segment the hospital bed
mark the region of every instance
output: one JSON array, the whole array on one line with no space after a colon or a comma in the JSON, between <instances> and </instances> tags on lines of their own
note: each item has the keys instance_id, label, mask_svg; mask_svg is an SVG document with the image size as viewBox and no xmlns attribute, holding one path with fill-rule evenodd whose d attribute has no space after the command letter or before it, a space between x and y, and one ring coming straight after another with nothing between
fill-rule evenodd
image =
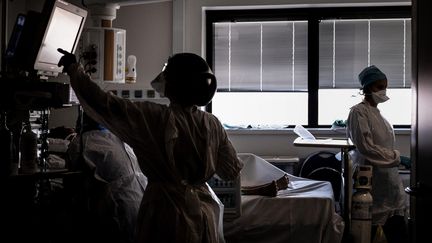
<instances>
[{"instance_id":1,"label":"hospital bed","mask_svg":"<svg viewBox=\"0 0 432 243\"><path fill-rule=\"evenodd\" d=\"M335 203L331 184L326 181L319 181L298 177L288 174L289 184L287 189L279 190L275 197L255 195L241 195L241 215L234 219L224 220L224 234L227 243L286 243L290 242L299 243L337 243L342 241L344 226L343 218L335 212ZM245 163L241 173L241 186L252 186L261 185L280 178L286 173L263 159L253 154L241 153L238 157Z\"/></svg>"}]
</instances>

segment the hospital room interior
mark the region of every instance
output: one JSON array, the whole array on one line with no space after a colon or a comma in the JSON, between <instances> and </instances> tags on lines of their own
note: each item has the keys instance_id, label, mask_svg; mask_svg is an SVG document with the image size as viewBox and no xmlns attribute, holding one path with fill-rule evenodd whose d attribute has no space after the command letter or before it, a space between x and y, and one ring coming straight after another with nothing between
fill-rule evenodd
<instances>
[{"instance_id":1,"label":"hospital room interior","mask_svg":"<svg viewBox=\"0 0 432 243\"><path fill-rule=\"evenodd\" d=\"M432 34L430 30L432 2L423 0L89 0L1 0L1 19L0 172L0 198L1 242L148 242L137 239L137 232L165 226L157 222L147 228L138 229L139 214L144 214L146 186L156 182L140 162L148 150L138 151L115 132L133 127L110 129L99 122L113 123L96 114L103 114L78 92L81 80L74 72L83 74L109 97L129 103L154 103L161 107L174 107L166 90L160 89L160 75L173 69L175 53L192 53L201 57L209 65L205 75L218 86L208 101L196 109L216 117L233 148L241 165L237 179L227 180L216 172L203 182L218 207L211 217L218 238L207 242L248 243L354 243L431 242L428 226L432 219L432 108ZM385 81L385 87L371 92L381 81ZM377 138L384 147L373 144L372 138ZM148 124L139 124L137 129L148 129ZM390 224L397 215L400 225ZM201 242L181 239L175 242ZM132 114L125 119L138 119ZM384 90L383 96L373 96ZM215 156L209 153L206 160Z\"/></svg>"}]
</instances>

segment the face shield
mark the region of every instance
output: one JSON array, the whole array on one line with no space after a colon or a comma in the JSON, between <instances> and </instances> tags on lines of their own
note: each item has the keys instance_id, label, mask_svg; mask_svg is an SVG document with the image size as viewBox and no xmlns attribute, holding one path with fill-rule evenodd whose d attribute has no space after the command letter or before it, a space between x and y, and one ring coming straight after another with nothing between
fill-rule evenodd
<instances>
[{"instance_id":1,"label":"face shield","mask_svg":"<svg viewBox=\"0 0 432 243\"><path fill-rule=\"evenodd\" d=\"M162 96L166 96L165 92L166 82L166 75L164 71L165 71L167 64L166 62L164 66L162 69L162 70L154 80L152 80L150 84L151 84L152 88Z\"/></svg>"}]
</instances>

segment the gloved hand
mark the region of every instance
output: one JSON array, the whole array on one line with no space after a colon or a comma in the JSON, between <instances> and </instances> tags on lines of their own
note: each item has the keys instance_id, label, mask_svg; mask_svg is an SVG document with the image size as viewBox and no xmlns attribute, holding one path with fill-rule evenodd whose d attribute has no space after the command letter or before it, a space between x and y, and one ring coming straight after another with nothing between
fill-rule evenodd
<instances>
[{"instance_id":1,"label":"gloved hand","mask_svg":"<svg viewBox=\"0 0 432 243\"><path fill-rule=\"evenodd\" d=\"M63 55L60 59L58 64L58 68L59 67L63 66L64 67L62 71L63 73L67 73L67 71L69 68L71 64L77 63L77 61L75 55L64 50L60 48L57 48L58 52L62 53Z\"/></svg>"},{"instance_id":2,"label":"gloved hand","mask_svg":"<svg viewBox=\"0 0 432 243\"><path fill-rule=\"evenodd\" d=\"M406 169L410 169L411 167L411 159L408 157L404 156L400 156L400 160L402 165L405 166Z\"/></svg>"},{"instance_id":3,"label":"gloved hand","mask_svg":"<svg viewBox=\"0 0 432 243\"><path fill-rule=\"evenodd\" d=\"M346 125L347 121L345 120L335 120L332 125L333 128L333 126L336 127L346 127Z\"/></svg>"}]
</instances>

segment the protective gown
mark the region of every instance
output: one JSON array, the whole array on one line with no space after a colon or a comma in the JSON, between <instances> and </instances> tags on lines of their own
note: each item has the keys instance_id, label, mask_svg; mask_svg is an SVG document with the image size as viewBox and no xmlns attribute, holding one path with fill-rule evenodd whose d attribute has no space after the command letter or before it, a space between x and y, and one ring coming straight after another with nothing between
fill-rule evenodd
<instances>
[{"instance_id":1,"label":"protective gown","mask_svg":"<svg viewBox=\"0 0 432 243\"><path fill-rule=\"evenodd\" d=\"M117 137L107 130L91 130L75 137L70 144L68 150L70 168L83 168L83 166L94 173L92 176L97 187L97 191L92 191L91 199L94 205L91 209L107 227L103 231L112 231L107 233L113 238L110 242L122 242L129 243L134 241L137 216L143 194L147 183L147 179L141 171L138 164L137 159L131 148Z\"/></svg>"},{"instance_id":2,"label":"protective gown","mask_svg":"<svg viewBox=\"0 0 432 243\"><path fill-rule=\"evenodd\" d=\"M74 64L69 67L68 73L70 77L72 86L82 106L89 116L104 126L133 148L142 171L148 177L148 184L143 197L138 217L137 242L181 242L195 243L212 242L223 242L222 231L218 225L221 221L221 206L214 194L206 183L216 172L222 179L229 180L234 179L239 176L242 165L223 127L216 117L209 113L201 111L194 106L184 107L174 104L168 106L147 102L134 102L114 96L101 90L82 70L78 64Z\"/></svg>"},{"instance_id":3,"label":"protective gown","mask_svg":"<svg viewBox=\"0 0 432 243\"><path fill-rule=\"evenodd\" d=\"M357 148L352 153L354 165L373 165L372 189L373 205L372 212L374 225L384 225L387 219L394 215L404 215L406 208L406 197L398 170L398 166L400 162L400 152L394 149L394 145L395 137L392 125L382 116L378 108L371 106L366 100L351 108L347 122L347 133Z\"/></svg>"}]
</instances>

